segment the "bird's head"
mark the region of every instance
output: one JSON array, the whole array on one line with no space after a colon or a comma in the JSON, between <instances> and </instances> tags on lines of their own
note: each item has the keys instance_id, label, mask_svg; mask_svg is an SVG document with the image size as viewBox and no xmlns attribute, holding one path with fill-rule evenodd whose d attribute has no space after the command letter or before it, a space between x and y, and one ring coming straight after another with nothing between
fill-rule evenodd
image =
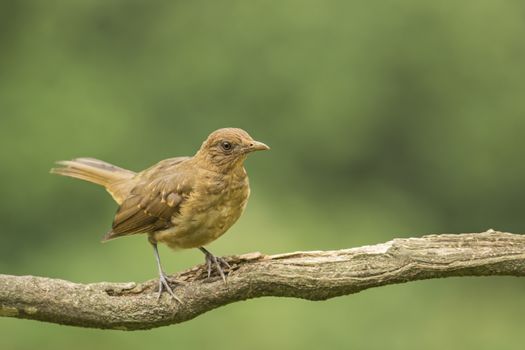
<instances>
[{"instance_id":1,"label":"bird's head","mask_svg":"<svg viewBox=\"0 0 525 350\"><path fill-rule=\"evenodd\" d=\"M220 169L227 170L237 166L241 166L249 153L260 150L269 150L270 148L265 144L255 140L244 130L237 128L223 128L212 132L204 142L196 155L198 159L206 162Z\"/></svg>"}]
</instances>

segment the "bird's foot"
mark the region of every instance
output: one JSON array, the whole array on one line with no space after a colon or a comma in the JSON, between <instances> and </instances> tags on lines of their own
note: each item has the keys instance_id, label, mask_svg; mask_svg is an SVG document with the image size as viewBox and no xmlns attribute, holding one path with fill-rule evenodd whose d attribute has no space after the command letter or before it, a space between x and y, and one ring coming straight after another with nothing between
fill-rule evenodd
<instances>
[{"instance_id":1,"label":"bird's foot","mask_svg":"<svg viewBox=\"0 0 525 350\"><path fill-rule=\"evenodd\" d=\"M173 299L182 304L182 302L174 293L170 285L170 281L168 277L167 277L163 271L159 275L159 289L157 298L157 302L161 298L163 291L165 291L169 293Z\"/></svg>"},{"instance_id":2,"label":"bird's foot","mask_svg":"<svg viewBox=\"0 0 525 350\"><path fill-rule=\"evenodd\" d=\"M231 267L227 261L220 257L216 257L212 254L206 250L205 255L205 260L207 267L207 277L210 278L213 266L215 268L221 277L224 283L226 283L226 277L228 274ZM229 270L225 273L223 269L223 267Z\"/></svg>"}]
</instances>

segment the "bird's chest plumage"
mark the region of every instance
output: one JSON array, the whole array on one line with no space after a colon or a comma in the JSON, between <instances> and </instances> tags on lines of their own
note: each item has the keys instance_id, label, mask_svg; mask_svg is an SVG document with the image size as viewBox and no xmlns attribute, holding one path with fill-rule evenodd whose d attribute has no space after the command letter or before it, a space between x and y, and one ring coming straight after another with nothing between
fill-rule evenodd
<instances>
[{"instance_id":1,"label":"bird's chest plumage","mask_svg":"<svg viewBox=\"0 0 525 350\"><path fill-rule=\"evenodd\" d=\"M156 233L155 238L159 241L164 242L173 249L201 247L211 242L219 237L224 233L235 223L242 213L246 205L250 192L248 178L245 171L241 171L227 175L211 173L204 177L203 181L197 183L193 192L187 197L178 214L172 218L172 228Z\"/></svg>"}]
</instances>

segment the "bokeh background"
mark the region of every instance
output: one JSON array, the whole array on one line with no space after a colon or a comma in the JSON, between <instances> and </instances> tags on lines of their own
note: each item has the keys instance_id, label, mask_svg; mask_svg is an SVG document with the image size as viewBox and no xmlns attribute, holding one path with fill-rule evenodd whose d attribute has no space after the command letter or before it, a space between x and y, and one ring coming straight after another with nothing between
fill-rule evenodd
<instances>
[{"instance_id":1,"label":"bokeh background","mask_svg":"<svg viewBox=\"0 0 525 350\"><path fill-rule=\"evenodd\" d=\"M166 157L192 154L211 130L227 126L243 127L273 150L253 155L246 164L252 182L252 197L244 216L227 234L209 247L219 256L258 251L276 253L298 250L345 248L429 233L475 232L491 228L516 232L524 232L525 168L525 3L521 1L342 1L280 0L256 1L75 1L1 0L0 5L0 220L1 224L0 273L50 276L79 282L148 280L157 276L152 251L142 235L101 245L100 238L109 229L116 206L100 187L47 174L55 160L84 156L96 157L138 171ZM179 325L132 333L75 328L0 317L0 349L208 348L220 349L318 348L397 349L522 349L524 340L525 283L521 279L496 277L435 280L385 287L323 302L267 298L232 304ZM161 252L167 271L172 272L203 262L199 251L171 252L162 246Z\"/></svg>"}]
</instances>

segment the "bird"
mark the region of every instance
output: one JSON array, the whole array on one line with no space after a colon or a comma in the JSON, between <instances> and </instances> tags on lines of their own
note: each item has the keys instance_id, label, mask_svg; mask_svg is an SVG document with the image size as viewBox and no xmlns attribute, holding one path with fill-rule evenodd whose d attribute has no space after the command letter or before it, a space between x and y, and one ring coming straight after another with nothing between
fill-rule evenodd
<instances>
[{"instance_id":1,"label":"bird","mask_svg":"<svg viewBox=\"0 0 525 350\"><path fill-rule=\"evenodd\" d=\"M173 299L182 302L175 294L163 269L157 246L160 242L175 250L197 248L204 253L208 279L214 267L225 283L226 275L223 268L230 270L229 264L223 259L212 254L205 246L223 235L239 218L246 207L250 191L248 176L243 164L249 154L255 151L270 150L269 146L252 138L247 132L239 128L222 128L212 132L193 156L168 158L140 172L134 172L94 158L79 158L63 161L57 161L58 167L52 168L51 173L84 180L103 186L119 206L115 215L111 230L102 238L103 242L117 238L138 234L146 234L153 249L159 276L157 301L165 290Z\"/></svg>"}]
</instances>

